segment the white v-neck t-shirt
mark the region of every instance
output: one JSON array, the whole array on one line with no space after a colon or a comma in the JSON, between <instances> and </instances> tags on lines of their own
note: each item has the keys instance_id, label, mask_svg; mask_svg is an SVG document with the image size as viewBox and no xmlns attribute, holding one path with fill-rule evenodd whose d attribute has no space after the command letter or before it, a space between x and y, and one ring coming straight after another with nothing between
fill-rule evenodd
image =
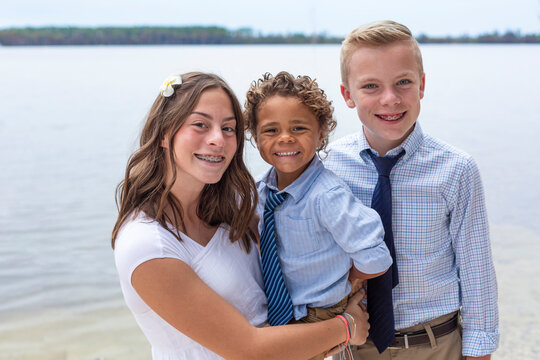
<instances>
[{"instance_id":1,"label":"white v-neck t-shirt","mask_svg":"<svg viewBox=\"0 0 540 360\"><path fill-rule=\"evenodd\" d=\"M222 224L205 247L181 233L182 241L178 240L158 223L141 212L123 226L116 240L114 253L116 265L125 302L133 314L138 324L152 346L152 356L154 360L205 359L223 359L220 356L202 346L173 327L152 310L138 295L131 283L131 276L136 267L146 261L157 258L173 258L185 262L210 287L231 304L254 326L264 326L267 315L267 305L258 252L254 245L248 255L238 242L232 243L229 239L229 226Z\"/></svg>"}]
</instances>

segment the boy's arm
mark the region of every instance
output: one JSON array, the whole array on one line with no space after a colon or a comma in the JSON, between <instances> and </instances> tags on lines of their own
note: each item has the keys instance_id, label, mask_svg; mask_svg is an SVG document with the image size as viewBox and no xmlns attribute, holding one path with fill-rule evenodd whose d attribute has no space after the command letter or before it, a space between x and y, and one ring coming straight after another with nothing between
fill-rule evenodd
<instances>
[{"instance_id":1,"label":"boy's arm","mask_svg":"<svg viewBox=\"0 0 540 360\"><path fill-rule=\"evenodd\" d=\"M456 193L454 197L455 201L452 209L450 221L450 232L460 280L461 294L463 336L462 355L473 358L474 356L481 357L492 353L497 349L499 337L498 326L497 287L495 273L491 253L488 224L483 191L478 169L473 160L469 159L460 178Z\"/></svg>"},{"instance_id":2,"label":"boy's arm","mask_svg":"<svg viewBox=\"0 0 540 360\"><path fill-rule=\"evenodd\" d=\"M361 280L365 280L374 278L382 275L388 271L388 269L385 270L381 272L373 274L368 274L360 271L353 265L350 270L349 275L349 279L352 280L357 280L355 279Z\"/></svg>"},{"instance_id":3,"label":"boy's arm","mask_svg":"<svg viewBox=\"0 0 540 360\"><path fill-rule=\"evenodd\" d=\"M351 277L363 280L381 275L392 265L392 259L384 241L384 232L380 218L376 211L363 205L360 200L353 195L345 185L342 187L338 186L328 190L317 199L318 215L321 223L332 236L334 240L353 261L351 269Z\"/></svg>"},{"instance_id":4,"label":"boy's arm","mask_svg":"<svg viewBox=\"0 0 540 360\"><path fill-rule=\"evenodd\" d=\"M367 274L360 271L353 265L350 270L348 278L351 284L351 293L353 294L357 292L362 288L366 289L367 285L367 279L371 279L384 274L388 269L385 270L379 273L373 274Z\"/></svg>"}]
</instances>

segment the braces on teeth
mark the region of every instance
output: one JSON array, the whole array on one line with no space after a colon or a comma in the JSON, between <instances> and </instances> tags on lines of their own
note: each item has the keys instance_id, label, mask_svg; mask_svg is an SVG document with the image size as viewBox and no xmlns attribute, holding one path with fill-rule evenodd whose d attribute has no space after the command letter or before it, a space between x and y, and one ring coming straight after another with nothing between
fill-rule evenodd
<instances>
[{"instance_id":1,"label":"braces on teeth","mask_svg":"<svg viewBox=\"0 0 540 360\"><path fill-rule=\"evenodd\" d=\"M197 155L198 158L206 161L215 162L220 162L222 159L222 157L208 156Z\"/></svg>"},{"instance_id":2,"label":"braces on teeth","mask_svg":"<svg viewBox=\"0 0 540 360\"><path fill-rule=\"evenodd\" d=\"M403 113L400 114L391 116L377 115L381 118L385 120L396 120L402 117L403 115Z\"/></svg>"}]
</instances>

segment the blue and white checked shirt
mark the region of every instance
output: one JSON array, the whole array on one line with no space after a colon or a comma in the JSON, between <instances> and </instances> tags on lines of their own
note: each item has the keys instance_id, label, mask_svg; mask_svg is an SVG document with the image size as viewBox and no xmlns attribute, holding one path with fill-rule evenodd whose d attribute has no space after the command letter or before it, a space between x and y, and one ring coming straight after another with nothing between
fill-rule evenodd
<instances>
[{"instance_id":1,"label":"blue and white checked shirt","mask_svg":"<svg viewBox=\"0 0 540 360\"><path fill-rule=\"evenodd\" d=\"M277 190L276 174L273 167L257 182L259 197L257 211L260 218L259 231L262 233L264 207L269 188L282 193L287 193L286 200L274 211L278 253L285 282L292 299L295 319L299 319L307 315L307 307L328 307L337 303L350 293L351 288L348 279L348 274L352 263L360 271L371 274L385 271L392 263L392 259L383 240L384 232L379 215L373 210L361 203L351 192L347 185L333 173L325 168L316 156L306 170L291 184L281 191Z\"/></svg>"},{"instance_id":2,"label":"blue and white checked shirt","mask_svg":"<svg viewBox=\"0 0 540 360\"><path fill-rule=\"evenodd\" d=\"M488 225L483 191L479 172L475 163L469 155L423 133L418 122L412 133L400 146L389 151L387 155L396 155L403 149L407 152L397 163L391 172L393 230L399 276L399 284L393 291L395 326L397 330L423 323L457 310L461 307L463 322L463 356L479 356L493 353L498 345L497 287L489 240ZM328 169L332 170L348 184L355 195L369 207L378 177L376 169L367 151L370 147L362 132L344 137L330 145L330 152L325 164Z\"/></svg>"}]
</instances>

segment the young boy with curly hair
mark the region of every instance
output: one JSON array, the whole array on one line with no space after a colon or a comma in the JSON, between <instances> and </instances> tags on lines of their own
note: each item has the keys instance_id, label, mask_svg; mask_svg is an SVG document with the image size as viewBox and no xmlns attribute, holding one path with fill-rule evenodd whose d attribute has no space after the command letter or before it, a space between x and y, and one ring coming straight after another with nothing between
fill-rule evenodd
<instances>
[{"instance_id":1,"label":"young boy with curly hair","mask_svg":"<svg viewBox=\"0 0 540 360\"><path fill-rule=\"evenodd\" d=\"M253 83L248 91L245 106L246 127L251 134L263 159L273 167L257 183L259 198L257 212L260 218L259 229L261 236L261 254L265 288L269 302L269 324L280 325L291 322L314 322L334 317L343 312L351 287L348 277L363 279L372 278L383 274L393 262L383 239L384 234L379 215L355 198L347 185L333 173L325 168L317 155L327 147L329 133L336 127L331 103L315 81L306 76L294 77L286 72L280 72L274 77L268 73ZM285 291L277 295L272 292L281 287ZM271 274L273 266L277 265L278 275ZM325 358L323 354L313 359Z\"/></svg>"}]
</instances>

